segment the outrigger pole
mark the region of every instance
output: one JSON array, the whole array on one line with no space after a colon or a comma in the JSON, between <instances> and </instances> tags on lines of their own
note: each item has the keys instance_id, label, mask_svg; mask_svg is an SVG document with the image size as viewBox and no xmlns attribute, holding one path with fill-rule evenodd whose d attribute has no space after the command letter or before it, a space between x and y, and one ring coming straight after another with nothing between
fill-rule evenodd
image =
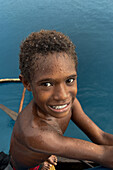
<instances>
[{"instance_id":1,"label":"outrigger pole","mask_svg":"<svg viewBox=\"0 0 113 170\"><path fill-rule=\"evenodd\" d=\"M11 82L20 82L20 79L18 78L6 78L4 79L0 79L0 83Z\"/></svg>"}]
</instances>

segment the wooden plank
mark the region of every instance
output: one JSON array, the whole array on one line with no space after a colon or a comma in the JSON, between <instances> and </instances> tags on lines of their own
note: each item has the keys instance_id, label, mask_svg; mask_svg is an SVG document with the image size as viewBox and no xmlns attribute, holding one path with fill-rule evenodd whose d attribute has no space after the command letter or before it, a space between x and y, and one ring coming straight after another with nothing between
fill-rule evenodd
<instances>
[{"instance_id":1,"label":"wooden plank","mask_svg":"<svg viewBox=\"0 0 113 170\"><path fill-rule=\"evenodd\" d=\"M0 109L1 109L5 112L15 121L17 119L18 113L17 113L3 105L4 104L0 104Z\"/></svg>"}]
</instances>

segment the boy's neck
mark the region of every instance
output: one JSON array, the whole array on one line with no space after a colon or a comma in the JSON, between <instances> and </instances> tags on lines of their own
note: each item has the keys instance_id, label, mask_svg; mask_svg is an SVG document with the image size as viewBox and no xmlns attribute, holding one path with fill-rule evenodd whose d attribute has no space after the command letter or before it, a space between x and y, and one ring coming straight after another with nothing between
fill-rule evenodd
<instances>
[{"instance_id":1,"label":"boy's neck","mask_svg":"<svg viewBox=\"0 0 113 170\"><path fill-rule=\"evenodd\" d=\"M33 100L32 107L33 113L34 115L39 117L39 118L47 121L51 121L51 120L55 118L51 116L42 112L40 109L39 107L38 109L38 107L34 101Z\"/></svg>"}]
</instances>

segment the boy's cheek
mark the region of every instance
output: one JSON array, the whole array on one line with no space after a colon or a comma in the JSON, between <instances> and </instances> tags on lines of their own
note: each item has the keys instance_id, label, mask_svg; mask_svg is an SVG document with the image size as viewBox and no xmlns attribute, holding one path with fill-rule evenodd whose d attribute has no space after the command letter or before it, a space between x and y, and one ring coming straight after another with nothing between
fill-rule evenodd
<instances>
[{"instance_id":1,"label":"boy's cheek","mask_svg":"<svg viewBox=\"0 0 113 170\"><path fill-rule=\"evenodd\" d=\"M32 93L34 98L36 99L34 100L45 102L43 101L47 101L50 97L51 96L46 93L40 92L34 92L35 93Z\"/></svg>"},{"instance_id":2,"label":"boy's cheek","mask_svg":"<svg viewBox=\"0 0 113 170\"><path fill-rule=\"evenodd\" d=\"M76 96L77 93L77 89L78 91L77 87L77 83L75 83L76 84L72 87L72 91Z\"/></svg>"},{"instance_id":3,"label":"boy's cheek","mask_svg":"<svg viewBox=\"0 0 113 170\"><path fill-rule=\"evenodd\" d=\"M73 98L75 98L77 94L77 88L73 88L72 94Z\"/></svg>"}]
</instances>

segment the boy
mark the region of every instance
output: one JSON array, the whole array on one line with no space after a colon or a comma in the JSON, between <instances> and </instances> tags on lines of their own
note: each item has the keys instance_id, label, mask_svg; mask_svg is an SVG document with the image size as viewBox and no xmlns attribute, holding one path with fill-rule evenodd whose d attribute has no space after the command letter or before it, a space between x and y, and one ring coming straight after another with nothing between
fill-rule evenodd
<instances>
[{"instance_id":1,"label":"boy","mask_svg":"<svg viewBox=\"0 0 113 170\"><path fill-rule=\"evenodd\" d=\"M90 120L88 116L83 111L79 102L76 97L77 91L77 56L75 51L75 47L68 37L59 32L53 31L48 31L42 30L42 31L30 34L26 39L21 45L20 58L20 67L19 67L21 71L20 78L24 86L28 91L32 91L33 97L32 101L28 105L19 115L15 124L14 127L11 139L10 150L11 162L13 169L22 170L26 170L37 166L49 159L52 164L54 164L55 157L50 155L59 156L81 160L91 160L110 168L113 168L113 135L104 132ZM70 120L71 120L91 139L93 143L75 138L65 137L63 135L68 125ZM49 169L49 165L42 168L43 169Z\"/></svg>"}]
</instances>

